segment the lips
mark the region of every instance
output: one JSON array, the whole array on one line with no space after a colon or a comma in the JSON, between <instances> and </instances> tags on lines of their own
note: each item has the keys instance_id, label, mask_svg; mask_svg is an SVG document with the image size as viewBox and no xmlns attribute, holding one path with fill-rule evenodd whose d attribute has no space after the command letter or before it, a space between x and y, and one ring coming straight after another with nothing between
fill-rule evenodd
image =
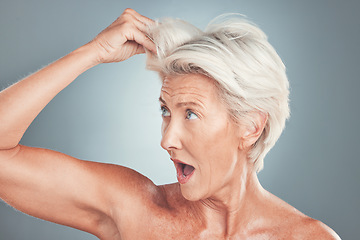
<instances>
[{"instance_id":1,"label":"lips","mask_svg":"<svg viewBox=\"0 0 360 240\"><path fill-rule=\"evenodd\" d=\"M178 181L180 184L184 184L188 182L193 174L195 169L194 167L188 164L182 162L176 159L171 159L174 163L177 173L177 177Z\"/></svg>"}]
</instances>

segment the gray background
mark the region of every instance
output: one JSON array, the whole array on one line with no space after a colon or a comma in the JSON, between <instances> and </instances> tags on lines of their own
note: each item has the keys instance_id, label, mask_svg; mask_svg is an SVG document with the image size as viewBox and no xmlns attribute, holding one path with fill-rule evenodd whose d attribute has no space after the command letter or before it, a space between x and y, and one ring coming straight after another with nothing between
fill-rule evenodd
<instances>
[{"instance_id":1,"label":"gray background","mask_svg":"<svg viewBox=\"0 0 360 240\"><path fill-rule=\"evenodd\" d=\"M66 54L89 41L99 32L117 18L125 8L130 7L151 18L156 18L169 16L182 18L202 28L214 17L224 12L236 12L245 14L265 31L287 66L291 89L291 103L292 115L280 140L265 160L265 169L258 175L264 187L311 217L321 220L331 227L344 239L358 239L360 194L359 189L360 176L359 149L359 99L357 93L360 88L358 76L360 49L360 2L355 0L279 1L258 0L248 1L140 0L114 1L32 0L1 0L0 8L0 90L5 87ZM120 164L133 168L152 179L157 185L176 181L175 171L166 153L159 145L161 117L157 100L160 88L157 74L144 70L145 56L137 56L125 62L98 66L85 73L55 98L42 112L29 128L22 140L22 144L53 149L84 159ZM97 239L89 234L27 216L0 202L0 240L63 239Z\"/></svg>"}]
</instances>

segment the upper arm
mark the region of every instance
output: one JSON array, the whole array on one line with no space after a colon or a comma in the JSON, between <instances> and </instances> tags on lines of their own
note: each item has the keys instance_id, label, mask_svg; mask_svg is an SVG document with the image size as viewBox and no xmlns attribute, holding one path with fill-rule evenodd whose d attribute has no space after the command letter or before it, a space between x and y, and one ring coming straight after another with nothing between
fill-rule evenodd
<instances>
[{"instance_id":1,"label":"upper arm","mask_svg":"<svg viewBox=\"0 0 360 240\"><path fill-rule=\"evenodd\" d=\"M114 218L113 211L115 205L126 214L127 206L132 203L135 198L139 201L150 201L157 192L157 188L149 179L134 171L124 167L108 164L80 160L52 150L20 146L10 150L0 151L0 198L21 211L33 216L86 231L97 235L101 235L105 225L112 226L108 223Z\"/></svg>"}]
</instances>

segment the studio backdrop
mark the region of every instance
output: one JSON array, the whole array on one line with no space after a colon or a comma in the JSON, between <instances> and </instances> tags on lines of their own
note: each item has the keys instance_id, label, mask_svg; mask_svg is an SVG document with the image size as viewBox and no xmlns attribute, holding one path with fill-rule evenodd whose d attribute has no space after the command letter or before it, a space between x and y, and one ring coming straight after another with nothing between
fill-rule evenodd
<instances>
[{"instance_id":1,"label":"studio backdrop","mask_svg":"<svg viewBox=\"0 0 360 240\"><path fill-rule=\"evenodd\" d=\"M268 190L311 217L322 221L333 229L344 239L358 239L360 190L359 129L360 110L358 93L360 89L359 71L360 41L360 2L355 0L281 1L256 0L252 1L215 0L114 0L100 1L78 0L32 0L1 0L0 5L0 90L88 42L118 17L127 8L131 8L152 19L167 17L181 18L203 29L210 20L223 13L234 12L244 14L264 31L286 65L290 86L290 98L291 116L281 137L264 161L265 167L259 174L261 184ZM35 120L23 137L21 144L57 150L81 159L124 165L140 172L158 184L176 182L175 170L167 154L160 146L160 135L161 118L158 101L161 85L156 73L145 70L145 55L138 55L125 62L100 65L86 72L51 101ZM0 202L0 240L32 240L97 239L92 235L27 216Z\"/></svg>"}]
</instances>

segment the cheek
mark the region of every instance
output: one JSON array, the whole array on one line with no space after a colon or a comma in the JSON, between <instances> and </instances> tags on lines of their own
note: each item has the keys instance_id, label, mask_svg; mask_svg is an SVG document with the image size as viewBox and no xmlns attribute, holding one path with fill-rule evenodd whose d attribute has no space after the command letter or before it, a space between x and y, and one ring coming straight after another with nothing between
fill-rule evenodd
<instances>
[{"instance_id":1,"label":"cheek","mask_svg":"<svg viewBox=\"0 0 360 240\"><path fill-rule=\"evenodd\" d=\"M231 124L226 124L222 127L218 128L212 128L210 127L197 132L197 136L192 139L193 144L192 145L197 147L193 149L198 154L198 158L204 172L208 172L212 175L224 174L229 170L231 171L235 164L238 150L238 139L235 134L235 129L231 127Z\"/></svg>"},{"instance_id":2,"label":"cheek","mask_svg":"<svg viewBox=\"0 0 360 240\"><path fill-rule=\"evenodd\" d=\"M198 149L209 155L219 153L223 153L229 150L236 150L238 143L238 139L235 134L235 130L231 123L226 123L215 125L217 124L205 124L196 128L192 130L191 139L189 139L189 142Z\"/></svg>"},{"instance_id":3,"label":"cheek","mask_svg":"<svg viewBox=\"0 0 360 240\"><path fill-rule=\"evenodd\" d=\"M212 135L208 133L209 129L203 126L199 125L200 126L193 126L189 129L186 129L187 134L184 135L186 138L183 144L187 146L185 147L195 160L201 163L204 159L204 157L206 161L207 150L209 150L209 147L214 147L215 142Z\"/></svg>"}]
</instances>

